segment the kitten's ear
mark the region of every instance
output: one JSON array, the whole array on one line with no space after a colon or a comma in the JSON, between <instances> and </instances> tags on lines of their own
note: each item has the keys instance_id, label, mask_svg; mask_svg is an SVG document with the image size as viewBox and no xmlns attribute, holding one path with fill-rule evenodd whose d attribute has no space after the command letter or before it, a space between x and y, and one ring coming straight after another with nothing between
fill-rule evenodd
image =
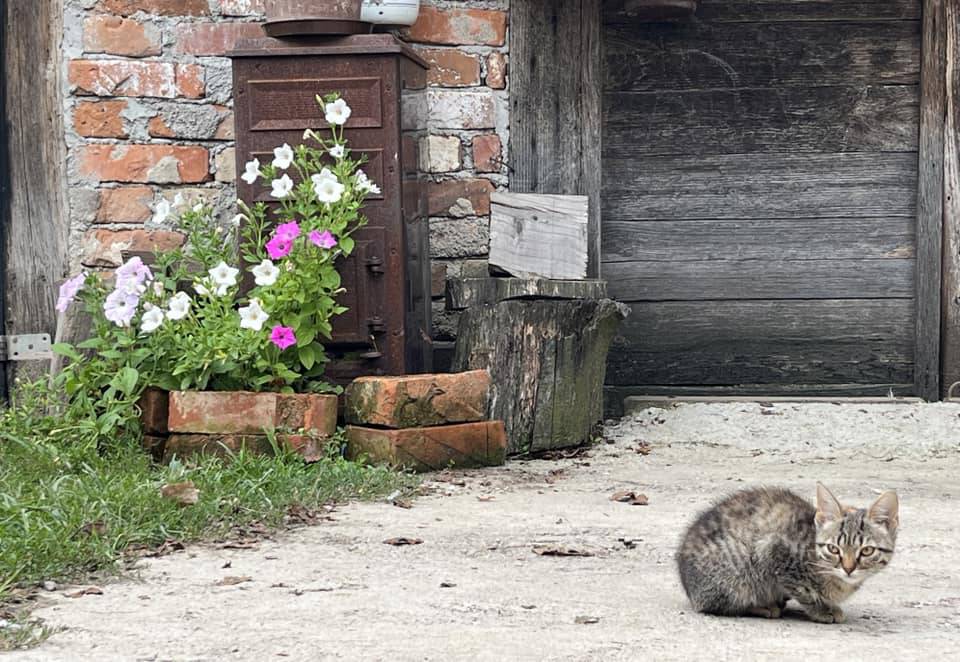
<instances>
[{"instance_id":1,"label":"kitten's ear","mask_svg":"<svg viewBox=\"0 0 960 662\"><path fill-rule=\"evenodd\" d=\"M822 484L817 482L817 509L815 519L816 523L821 525L829 521L837 521L843 518L843 510L839 502L829 490Z\"/></svg>"},{"instance_id":2,"label":"kitten's ear","mask_svg":"<svg viewBox=\"0 0 960 662\"><path fill-rule=\"evenodd\" d=\"M891 490L883 493L868 509L868 516L870 520L884 526L891 532L895 530L898 526L899 521L898 514L899 503L897 493Z\"/></svg>"}]
</instances>

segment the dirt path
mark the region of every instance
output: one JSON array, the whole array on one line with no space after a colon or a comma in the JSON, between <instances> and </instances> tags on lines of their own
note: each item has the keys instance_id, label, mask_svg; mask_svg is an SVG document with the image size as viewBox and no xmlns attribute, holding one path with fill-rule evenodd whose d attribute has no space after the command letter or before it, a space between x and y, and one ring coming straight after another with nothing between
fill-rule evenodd
<instances>
[{"instance_id":1,"label":"dirt path","mask_svg":"<svg viewBox=\"0 0 960 662\"><path fill-rule=\"evenodd\" d=\"M144 563L139 580L106 584L103 594L71 599L56 593L38 615L67 629L34 651L11 655L10 660L469 660L766 660L832 658L842 649L847 660L918 659L954 656L960 631L960 530L955 522L960 470L960 406L905 407L863 419L860 407L833 409L828 429L808 430L828 413L796 406L686 408L650 413L609 432L615 442L591 449L587 458L512 463L506 468L454 476L467 484L431 483L438 491L405 509L384 503L350 505L335 512L336 521L294 532L250 550L194 549ZM784 620L718 619L691 613L678 584L671 556L684 524L716 495L749 484L784 484L811 495L815 480L822 480L843 497L864 502L883 487L900 491L902 528L895 563L847 603L848 625L814 625L793 612ZM559 545L595 553L589 557L540 557L531 550L538 545ZM625 488L647 494L648 507L609 501L609 495ZM880 451L862 446L863 428L894 443ZM844 441L819 452L804 441L808 433ZM424 544L396 548L382 542L396 536L421 538ZM231 586L215 585L226 576L249 576L251 581ZM641 438L654 444L649 456L633 451ZM690 427L699 418L709 429Z\"/></svg>"}]
</instances>

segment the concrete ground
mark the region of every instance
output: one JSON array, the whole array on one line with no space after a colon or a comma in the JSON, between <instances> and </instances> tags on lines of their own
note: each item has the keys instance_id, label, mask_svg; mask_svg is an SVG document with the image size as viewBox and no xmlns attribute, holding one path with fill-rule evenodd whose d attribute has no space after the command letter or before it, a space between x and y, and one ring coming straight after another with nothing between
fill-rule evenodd
<instances>
[{"instance_id":1,"label":"concrete ground","mask_svg":"<svg viewBox=\"0 0 960 662\"><path fill-rule=\"evenodd\" d=\"M10 660L686 660L778 660L789 659L900 660L956 659L960 634L960 531L955 500L960 489L960 407L953 405L841 406L777 405L768 408L756 405L694 405L645 412L607 431L609 441L575 458L513 462L501 469L440 475L426 485L432 491L405 509L383 502L339 507L331 522L285 534L245 551L202 547L144 562L137 578L103 585L103 594L71 599L56 591L37 615L65 629L35 650L10 655ZM676 577L672 553L686 523L715 497L750 484L786 485L812 497L816 479L856 505L870 501L881 489L895 488L901 496L901 531L894 563L844 606L850 621L843 625L814 625L793 609L781 620L715 618L691 612ZM609 500L623 489L644 493L650 501L645 507ZM533 551L538 546L576 550L593 556L540 556ZM396 537L420 538L423 544L396 547L382 541ZM226 576L251 578L236 585L219 585ZM651 443L649 455L636 452L641 440Z\"/></svg>"}]
</instances>

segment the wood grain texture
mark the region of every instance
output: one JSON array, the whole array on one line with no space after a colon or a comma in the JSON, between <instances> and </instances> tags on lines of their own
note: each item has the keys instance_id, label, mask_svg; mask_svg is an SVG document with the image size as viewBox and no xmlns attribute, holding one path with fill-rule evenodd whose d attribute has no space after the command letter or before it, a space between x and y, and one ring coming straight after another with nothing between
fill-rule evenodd
<instances>
[{"instance_id":1,"label":"wood grain texture","mask_svg":"<svg viewBox=\"0 0 960 662\"><path fill-rule=\"evenodd\" d=\"M636 158L661 154L720 154L780 151L785 152L916 152L918 144L918 86L881 86L800 87L649 93L607 93L604 128L604 156L612 158Z\"/></svg>"},{"instance_id":2,"label":"wood grain texture","mask_svg":"<svg viewBox=\"0 0 960 662\"><path fill-rule=\"evenodd\" d=\"M706 306L694 302L630 303L631 312L611 346L606 383L614 385L648 384L675 385L731 385L751 383L777 385L851 383L909 383L912 378L914 351L912 328L914 302L910 300L827 300L819 301L782 301L726 302L721 306ZM636 342L635 338L646 338L647 342Z\"/></svg>"},{"instance_id":3,"label":"wood grain texture","mask_svg":"<svg viewBox=\"0 0 960 662\"><path fill-rule=\"evenodd\" d=\"M944 118L946 110L945 87L946 33L945 0L924 0L920 127L920 138L917 207L917 295L918 304L916 325L917 361L915 380L917 395L932 400L940 397L940 383L941 282L944 187Z\"/></svg>"},{"instance_id":4,"label":"wood grain texture","mask_svg":"<svg viewBox=\"0 0 960 662\"><path fill-rule=\"evenodd\" d=\"M874 84L917 84L919 76L920 28L916 21L836 24L798 23L782 24L768 23L724 24L698 21L673 25L612 25L605 28L604 91L645 91L800 87Z\"/></svg>"},{"instance_id":5,"label":"wood grain texture","mask_svg":"<svg viewBox=\"0 0 960 662\"><path fill-rule=\"evenodd\" d=\"M65 168L60 77L63 3L59 0L40 2L6 2L4 76L8 130L10 198L9 219L4 234L5 334L33 333L55 334L57 284L65 273L68 224L65 211ZM38 375L47 369L46 361L15 365L22 376ZM7 364L8 378L15 364Z\"/></svg>"},{"instance_id":6,"label":"wood grain texture","mask_svg":"<svg viewBox=\"0 0 960 662\"><path fill-rule=\"evenodd\" d=\"M940 386L941 395L945 395L951 384L960 381L960 3L956 0L946 0L945 5L945 106L943 179L943 213L944 233L942 280L941 360L942 378Z\"/></svg>"},{"instance_id":7,"label":"wood grain texture","mask_svg":"<svg viewBox=\"0 0 960 662\"><path fill-rule=\"evenodd\" d=\"M880 217L876 218L772 219L730 220L630 221L610 221L604 224L603 249L604 263L633 261L678 262L757 260L765 261L816 260L899 259L914 257L915 252L914 219L907 217Z\"/></svg>"},{"instance_id":8,"label":"wood grain texture","mask_svg":"<svg viewBox=\"0 0 960 662\"><path fill-rule=\"evenodd\" d=\"M588 275L596 278L599 267L601 154L601 0L558 0L548 3L531 0L513 0L510 9L511 97L511 191L587 195L590 199L590 245Z\"/></svg>"},{"instance_id":9,"label":"wood grain texture","mask_svg":"<svg viewBox=\"0 0 960 662\"><path fill-rule=\"evenodd\" d=\"M683 156L656 156L643 159L609 158L604 162L603 220L708 219L728 219L798 217L816 218L849 217L913 216L916 212L916 187L917 157L909 153L871 154L867 153L807 154L766 154L706 155L694 158Z\"/></svg>"},{"instance_id":10,"label":"wood grain texture","mask_svg":"<svg viewBox=\"0 0 960 662\"><path fill-rule=\"evenodd\" d=\"M696 15L697 20L715 22L752 22L811 21L844 22L852 20L920 20L920 3L916 0L705 0L699 0ZM635 24L637 12L631 7L639 0L606 0L604 20L608 23L626 22Z\"/></svg>"},{"instance_id":11,"label":"wood grain texture","mask_svg":"<svg viewBox=\"0 0 960 662\"><path fill-rule=\"evenodd\" d=\"M605 281L593 279L585 280L559 280L534 278L530 279L489 277L481 278L451 278L446 281L446 310L462 310L474 306L513 299L599 299L607 297L607 285Z\"/></svg>"},{"instance_id":12,"label":"wood grain texture","mask_svg":"<svg viewBox=\"0 0 960 662\"><path fill-rule=\"evenodd\" d=\"M569 196L537 194L491 193L489 265L520 278L583 279L587 277L588 265L588 227L589 221L588 200L587 196Z\"/></svg>"}]
</instances>

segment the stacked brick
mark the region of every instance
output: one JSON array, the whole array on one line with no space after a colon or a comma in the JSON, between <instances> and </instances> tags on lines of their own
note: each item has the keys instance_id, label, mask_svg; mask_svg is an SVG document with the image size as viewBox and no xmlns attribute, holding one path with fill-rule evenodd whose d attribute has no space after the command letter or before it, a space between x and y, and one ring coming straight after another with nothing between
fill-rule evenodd
<instances>
[{"instance_id":1,"label":"stacked brick","mask_svg":"<svg viewBox=\"0 0 960 662\"><path fill-rule=\"evenodd\" d=\"M345 395L345 415L349 424L346 429L349 457L354 458L362 456L373 462L422 471L440 470L450 467L472 467L500 465L504 462L507 443L503 421L486 421L490 394L490 374L484 370L453 374L421 375L398 377L371 377L358 379L349 386Z\"/></svg>"}]
</instances>

